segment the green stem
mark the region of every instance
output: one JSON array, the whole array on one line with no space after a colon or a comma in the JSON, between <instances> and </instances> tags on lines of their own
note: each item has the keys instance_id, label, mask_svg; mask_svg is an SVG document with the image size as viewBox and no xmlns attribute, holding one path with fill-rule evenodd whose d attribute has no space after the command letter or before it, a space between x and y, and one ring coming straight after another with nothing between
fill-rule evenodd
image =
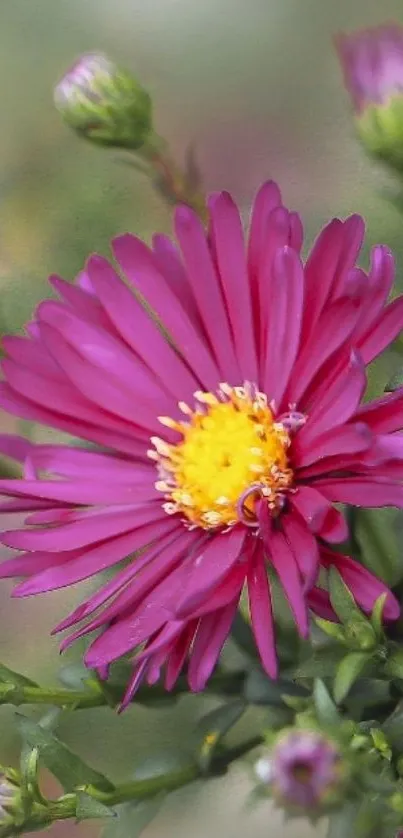
<instances>
[{"instance_id":1,"label":"green stem","mask_svg":"<svg viewBox=\"0 0 403 838\"><path fill-rule=\"evenodd\" d=\"M153 797L162 792L168 792L173 791L194 781L201 775L200 769L196 763L189 765L166 774L142 780L135 780L119 786L110 792L104 792L93 787L88 787L84 790L90 795L107 806L114 806L132 800L144 800Z\"/></svg>"},{"instance_id":2,"label":"green stem","mask_svg":"<svg viewBox=\"0 0 403 838\"><path fill-rule=\"evenodd\" d=\"M150 173L157 191L172 205L185 204L194 210L205 223L207 219L207 211L205 197L198 184L193 184L189 171L181 169L176 163L170 153L167 141L155 134L148 139L147 143L138 153L150 167Z\"/></svg>"},{"instance_id":3,"label":"green stem","mask_svg":"<svg viewBox=\"0 0 403 838\"><path fill-rule=\"evenodd\" d=\"M83 792L109 808L126 802L147 800L159 794L175 791L199 779L206 777L206 773L196 761L190 763L186 766L158 776L130 782L116 786L113 790L106 792L90 785L79 789L77 793ZM57 800L48 802L46 807L41 804L35 804L26 821L17 824L0 827L0 838L10 838L15 835L40 829L49 826L52 822L76 818L78 800L76 793L68 793ZM213 759L208 776L216 776L225 772L231 763L252 750L264 741L262 736L255 736L234 747L220 750Z\"/></svg>"},{"instance_id":4,"label":"green stem","mask_svg":"<svg viewBox=\"0 0 403 838\"><path fill-rule=\"evenodd\" d=\"M75 709L87 709L105 706L118 705L124 695L117 690L110 688L106 682L105 691L100 683L93 680L90 689L74 690L25 685L15 685L14 690L9 683L0 684L0 702L18 706L26 704L38 705L47 704L59 707ZM218 672L210 679L209 690L214 693L237 696L245 678L245 671L234 671L232 672ZM161 687L141 687L134 698L134 702L147 704L155 701L162 700L170 695L176 696L189 692L185 678L180 678L175 689L169 694ZM2 697L2 687L5 693Z\"/></svg>"}]
</instances>

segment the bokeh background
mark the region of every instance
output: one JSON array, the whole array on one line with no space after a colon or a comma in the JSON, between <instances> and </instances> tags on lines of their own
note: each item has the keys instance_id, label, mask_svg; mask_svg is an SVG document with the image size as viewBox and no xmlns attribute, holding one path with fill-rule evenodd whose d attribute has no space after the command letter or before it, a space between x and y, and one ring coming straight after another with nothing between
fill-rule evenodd
<instances>
[{"instance_id":1,"label":"bokeh background","mask_svg":"<svg viewBox=\"0 0 403 838\"><path fill-rule=\"evenodd\" d=\"M308 241L331 214L364 213L368 224L368 246L382 240L395 250L402 285L403 245L402 218L383 195L389 177L365 159L355 140L350 112L332 42L335 33L388 20L403 21L401 0L340 0L336 3L314 0L85 0L3 0L0 6L0 332L20 330L36 302L46 293L46 276L55 271L72 280L90 251L108 252L108 240L119 231L130 230L147 239L155 229L170 230L169 212L142 177L120 163L116 155L88 147L75 138L61 123L52 105L52 85L82 51L102 50L133 70L153 95L158 130L168 138L179 161L189 143L195 142L207 189L230 189L246 213L258 184L270 175L280 182L287 204L303 213ZM73 747L117 780L125 778L160 749L185 739L205 706L203 698L185 697L170 713L133 707L121 718L103 709L62 718L60 732ZM250 779L247 768L237 767L224 779L175 794L143 835L152 838L187 835L202 838L216 831L236 837L248 830L258 838L268 835L300 836L306 826L293 822L285 828L267 804L251 810L246 806ZM83 590L51 595L36 601L9 601L11 586L3 583L0 592L0 661L46 683L53 683L60 663L56 644L47 637L58 616L82 596ZM17 757L18 747L11 708L0 707L0 762L7 764ZM78 826L54 826L54 836L97 836L99 827ZM2 415L0 429L14 429L16 423ZM29 429L39 439L42 431ZM77 648L69 659L80 656Z\"/></svg>"}]
</instances>

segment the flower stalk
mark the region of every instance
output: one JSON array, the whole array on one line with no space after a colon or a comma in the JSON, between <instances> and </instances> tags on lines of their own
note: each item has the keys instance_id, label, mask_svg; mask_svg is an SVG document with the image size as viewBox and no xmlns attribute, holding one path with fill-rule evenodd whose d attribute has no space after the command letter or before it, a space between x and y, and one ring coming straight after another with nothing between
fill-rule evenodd
<instances>
[{"instance_id":1,"label":"flower stalk","mask_svg":"<svg viewBox=\"0 0 403 838\"><path fill-rule=\"evenodd\" d=\"M117 786L110 791L103 791L91 785L78 788L75 792L66 794L54 801L50 801L43 805L39 803L35 803L25 822L20 823L6 824L0 828L0 838L8 838L29 831L35 831L48 826L54 822L62 820L76 819L80 795L84 793L107 807L112 807L126 802L147 800L159 794L171 792L189 784L206 775L196 758L189 764L157 776L129 782ZM260 736L254 736L237 746L221 750L210 766L210 775L225 772L232 762L261 744L264 739Z\"/></svg>"},{"instance_id":2,"label":"flower stalk","mask_svg":"<svg viewBox=\"0 0 403 838\"><path fill-rule=\"evenodd\" d=\"M118 689L112 689L93 678L88 687L80 690L73 690L60 688L25 685L16 685L9 683L0 683L0 704L10 704L15 706L30 705L49 705L77 710L82 710L105 706L118 706L123 695L123 691L119 694ZM230 695L237 694L242 686L246 674L242 669L230 672L216 672L211 679L210 686L213 693ZM149 703L160 700L166 700L168 694L161 686L157 685L152 687L142 686L136 696L137 703ZM176 696L189 692L185 679L181 678L169 695Z\"/></svg>"}]
</instances>

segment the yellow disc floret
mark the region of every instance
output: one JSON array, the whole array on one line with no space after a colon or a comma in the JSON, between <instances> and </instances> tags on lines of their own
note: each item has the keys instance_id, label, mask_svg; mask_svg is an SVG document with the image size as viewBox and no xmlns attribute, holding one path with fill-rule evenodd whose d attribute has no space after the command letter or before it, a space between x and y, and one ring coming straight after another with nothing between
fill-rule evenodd
<instances>
[{"instance_id":1,"label":"yellow disc floret","mask_svg":"<svg viewBox=\"0 0 403 838\"><path fill-rule=\"evenodd\" d=\"M191 525L207 529L232 526L240 520L251 523L255 522L255 506L258 498L265 499L273 515L281 508L285 492L292 484L293 474L289 466L287 453L290 443L289 430L276 419L265 395L249 385L236 388L222 383L217 393L195 392L196 406L194 410L181 402L180 407L186 417L182 422L160 416L161 423L179 433L182 438L175 444L169 444L158 437L151 438L154 448L148 455L158 463L160 477L155 487L165 494L164 508L168 514L181 513Z\"/></svg>"}]
</instances>

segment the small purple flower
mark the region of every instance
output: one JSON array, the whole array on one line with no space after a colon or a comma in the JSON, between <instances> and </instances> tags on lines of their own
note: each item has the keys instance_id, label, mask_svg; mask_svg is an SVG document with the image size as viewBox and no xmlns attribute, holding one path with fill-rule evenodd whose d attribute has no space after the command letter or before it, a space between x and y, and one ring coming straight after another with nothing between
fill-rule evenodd
<instances>
[{"instance_id":1,"label":"small purple flower","mask_svg":"<svg viewBox=\"0 0 403 838\"><path fill-rule=\"evenodd\" d=\"M278 740L271 754L271 784L274 795L284 804L293 807L312 809L324 802L328 795L340 781L341 773L341 758L336 744L314 731L301 731L289 732Z\"/></svg>"},{"instance_id":2,"label":"small purple flower","mask_svg":"<svg viewBox=\"0 0 403 838\"><path fill-rule=\"evenodd\" d=\"M13 782L9 776L0 769L0 824L7 820L10 812L14 809L18 799L19 791L18 787L15 783L15 777Z\"/></svg>"},{"instance_id":3,"label":"small purple flower","mask_svg":"<svg viewBox=\"0 0 403 838\"><path fill-rule=\"evenodd\" d=\"M381 105L387 103L392 96L403 94L403 27L391 23L354 32L350 34L340 34L336 39L336 46L344 74L345 84L353 100L355 110L359 114L369 105Z\"/></svg>"}]
</instances>

